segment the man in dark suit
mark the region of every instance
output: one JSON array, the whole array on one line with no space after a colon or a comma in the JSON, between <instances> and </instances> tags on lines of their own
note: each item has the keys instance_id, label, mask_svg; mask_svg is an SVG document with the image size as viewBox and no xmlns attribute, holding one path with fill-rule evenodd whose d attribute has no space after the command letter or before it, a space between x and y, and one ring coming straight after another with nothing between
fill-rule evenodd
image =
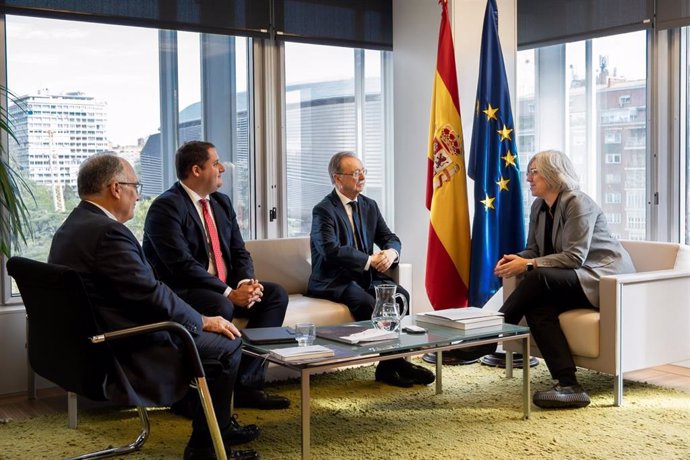
<instances>
[{"instance_id":1,"label":"man in dark suit","mask_svg":"<svg viewBox=\"0 0 690 460\"><path fill-rule=\"evenodd\" d=\"M199 309L202 314L220 315L230 320L236 316L249 318L247 328L282 326L288 301L287 292L279 284L255 280L252 259L245 246L230 198L217 190L222 186L222 175L225 170L212 143L197 141L190 141L181 146L176 153L176 170L179 181L153 201L146 218L143 249L162 280L182 298ZM289 399L263 391L266 365L261 359L244 356L241 361L235 391L235 406L265 409L277 409L289 407Z\"/></svg>"},{"instance_id":2,"label":"man in dark suit","mask_svg":"<svg viewBox=\"0 0 690 460\"><path fill-rule=\"evenodd\" d=\"M220 316L205 316L200 314L156 278L137 240L124 223L132 218L141 187L131 164L113 155L101 154L89 158L81 166L78 177L78 190L81 201L54 235L48 260L52 263L68 266L82 273L95 313L96 322L106 331L160 321L175 321L184 326L193 336L201 357L220 361L220 370L208 381L214 408L226 445L253 440L259 433L255 426L244 432L230 414L230 400L241 353L240 333L231 322ZM158 399L166 403L175 401L186 392L189 383L179 378L180 366L173 359L177 346L167 333L158 333L136 341L136 345L113 344L122 370L130 375L138 393L148 400ZM199 409L192 420L193 432L184 453L184 459L216 459L203 411ZM251 459L260 458L253 450L233 451L227 446L228 458Z\"/></svg>"},{"instance_id":3,"label":"man in dark suit","mask_svg":"<svg viewBox=\"0 0 690 460\"><path fill-rule=\"evenodd\" d=\"M328 172L335 189L314 207L311 234L312 272L309 280L308 295L331 300L347 305L356 321L371 319L375 301L375 285L395 283L383 273L398 262L401 248L401 241L387 226L375 201L361 194L365 186L366 172L360 160L352 152L338 152L331 158ZM415 383L428 384L434 382L434 374L424 367L415 365L401 359L380 362L376 370L376 380L397 386L410 387ZM402 293L409 301L409 294L399 285L397 291ZM378 245L379 251L374 252L374 244Z\"/></svg>"}]
</instances>

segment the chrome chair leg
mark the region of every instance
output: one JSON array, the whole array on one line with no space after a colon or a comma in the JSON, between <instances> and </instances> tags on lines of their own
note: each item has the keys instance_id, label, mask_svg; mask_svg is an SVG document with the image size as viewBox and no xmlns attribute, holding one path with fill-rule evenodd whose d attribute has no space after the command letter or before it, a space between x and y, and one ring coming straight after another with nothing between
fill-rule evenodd
<instances>
[{"instance_id":1,"label":"chrome chair leg","mask_svg":"<svg viewBox=\"0 0 690 460\"><path fill-rule=\"evenodd\" d=\"M76 457L71 458L66 460L76 460L95 459L127 454L140 449L148 438L150 431L150 427L149 418L145 407L137 407L138 412L141 425L141 431L135 440L128 445L119 447L105 449L97 452L89 453Z\"/></svg>"}]
</instances>

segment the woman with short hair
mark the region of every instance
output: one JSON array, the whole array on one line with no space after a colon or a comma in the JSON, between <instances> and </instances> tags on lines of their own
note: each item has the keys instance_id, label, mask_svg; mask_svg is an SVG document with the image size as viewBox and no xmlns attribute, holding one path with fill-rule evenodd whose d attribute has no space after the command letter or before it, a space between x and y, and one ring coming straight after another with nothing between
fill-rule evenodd
<instances>
[{"instance_id":1,"label":"woman with short hair","mask_svg":"<svg viewBox=\"0 0 690 460\"><path fill-rule=\"evenodd\" d=\"M617 239L610 234L604 213L594 200L580 190L576 171L570 159L559 151L548 150L537 153L530 161L527 168L527 179L532 195L536 197L531 209L526 249L516 254L504 255L495 266L495 274L500 277L521 276L521 281L501 308L507 323L517 324L524 316L552 376L558 383L550 390L536 392L533 397L534 404L542 408L584 407L590 403L589 397L576 378L576 366L559 322L559 314L572 309L586 307L599 308L599 280L601 276L634 272L635 268L628 254Z\"/></svg>"}]
</instances>

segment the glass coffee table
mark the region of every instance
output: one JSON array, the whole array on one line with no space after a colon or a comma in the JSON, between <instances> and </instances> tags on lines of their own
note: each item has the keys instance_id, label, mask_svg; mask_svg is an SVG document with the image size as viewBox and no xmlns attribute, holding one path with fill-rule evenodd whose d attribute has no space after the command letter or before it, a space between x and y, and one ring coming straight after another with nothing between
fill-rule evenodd
<instances>
[{"instance_id":1,"label":"glass coffee table","mask_svg":"<svg viewBox=\"0 0 690 460\"><path fill-rule=\"evenodd\" d=\"M348 344L317 337L315 344L326 346L335 352L334 356L315 360L298 362L288 362L269 354L272 350L297 346L293 344L254 345L245 341L242 351L249 355L264 358L278 365L300 372L301 392L302 459L310 460L310 375L331 369L429 353L436 353L436 371L435 390L436 394L442 394L442 352L485 344L509 341L522 341L522 356L530 356L530 332L528 327L505 324L500 326L481 328L466 331L437 325L423 324L427 332L423 334L400 333L399 337L391 340L355 345ZM530 418L530 366L523 366L523 409L524 419ZM512 378L512 353L507 353L506 376ZM372 327L371 321L360 321L346 325Z\"/></svg>"}]
</instances>

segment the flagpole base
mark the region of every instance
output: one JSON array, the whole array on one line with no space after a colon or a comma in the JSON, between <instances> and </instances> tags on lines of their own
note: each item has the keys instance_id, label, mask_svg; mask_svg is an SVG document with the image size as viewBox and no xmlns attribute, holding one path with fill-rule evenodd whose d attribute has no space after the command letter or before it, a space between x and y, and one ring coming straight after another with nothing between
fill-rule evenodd
<instances>
[{"instance_id":1,"label":"flagpole base","mask_svg":"<svg viewBox=\"0 0 690 460\"><path fill-rule=\"evenodd\" d=\"M502 368L506 368L506 352L498 351L492 354L486 355L480 358L481 364L493 367ZM522 354L514 353L513 356L513 368L521 369L525 363ZM529 359L529 367L536 367L539 363L536 357L530 356Z\"/></svg>"}]
</instances>

